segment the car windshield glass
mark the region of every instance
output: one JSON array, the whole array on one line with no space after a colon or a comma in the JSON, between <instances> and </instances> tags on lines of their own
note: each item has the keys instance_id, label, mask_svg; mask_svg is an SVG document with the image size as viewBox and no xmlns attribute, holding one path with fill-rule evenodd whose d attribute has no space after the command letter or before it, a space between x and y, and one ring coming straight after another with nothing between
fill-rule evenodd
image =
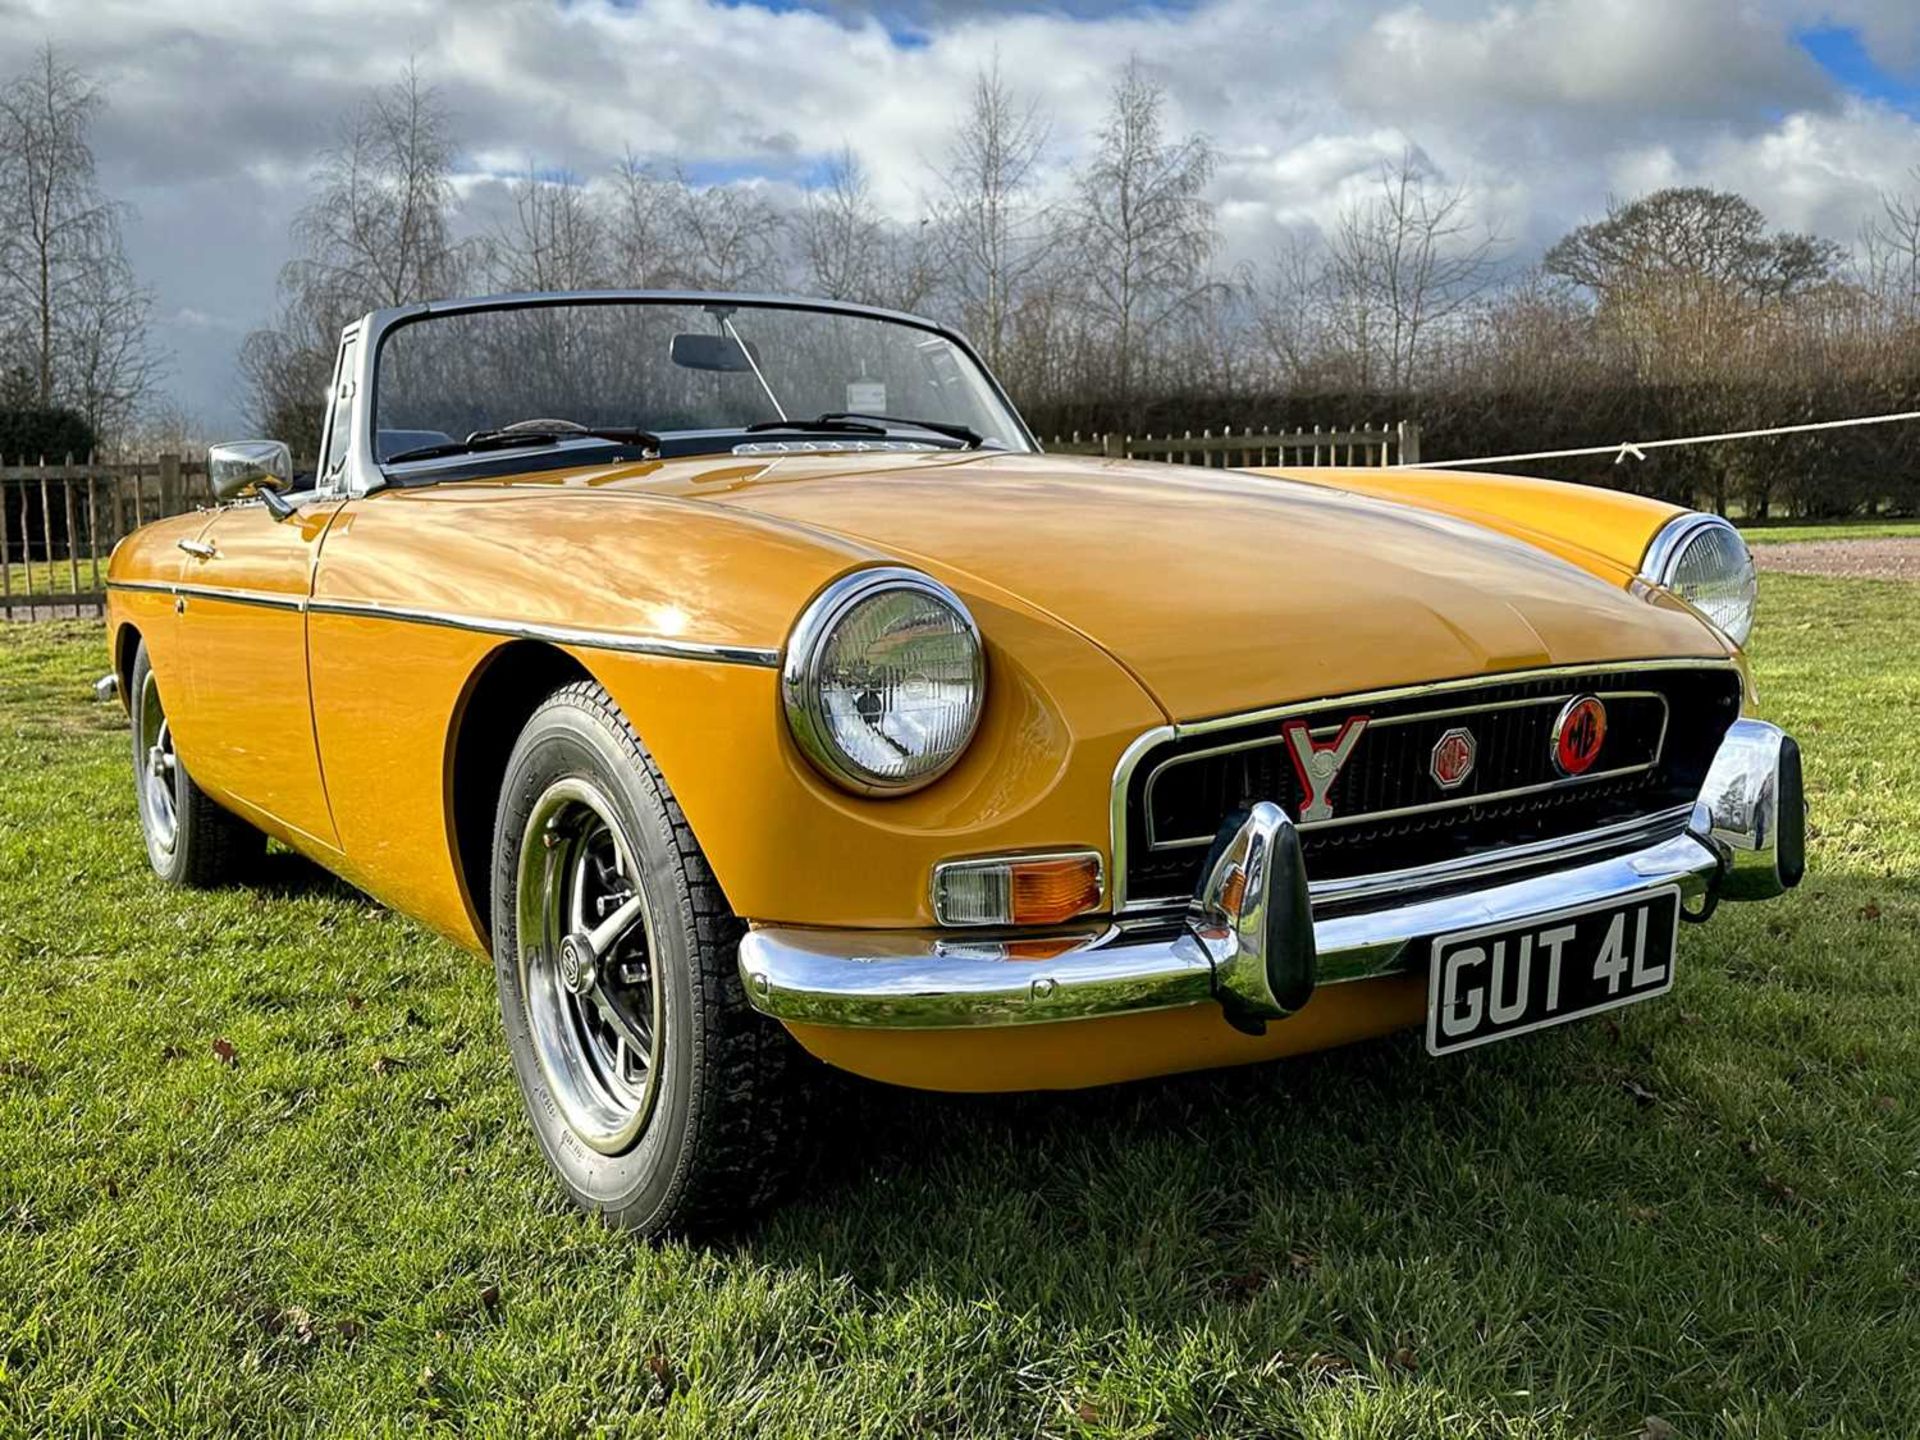
<instances>
[{"instance_id":1,"label":"car windshield glass","mask_svg":"<svg viewBox=\"0 0 1920 1440\"><path fill-rule=\"evenodd\" d=\"M571 300L512 308L454 311L403 322L388 333L377 360L373 417L376 457L382 461L514 427L572 439L574 429L644 431L663 438L688 432L735 432L712 447L777 442L796 434L880 434L945 446L971 444L1027 450L1025 431L968 352L933 330L879 316L786 306L689 301Z\"/></svg>"}]
</instances>

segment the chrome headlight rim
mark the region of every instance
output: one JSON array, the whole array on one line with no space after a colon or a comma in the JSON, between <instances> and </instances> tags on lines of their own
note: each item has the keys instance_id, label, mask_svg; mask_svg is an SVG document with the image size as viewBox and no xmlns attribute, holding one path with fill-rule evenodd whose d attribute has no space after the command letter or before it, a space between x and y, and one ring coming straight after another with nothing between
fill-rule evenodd
<instances>
[{"instance_id":1,"label":"chrome headlight rim","mask_svg":"<svg viewBox=\"0 0 1920 1440\"><path fill-rule=\"evenodd\" d=\"M966 753L977 731L985 706L986 661L983 635L965 603L948 587L923 572L901 566L874 566L850 572L825 587L801 614L789 636L781 661L781 700L790 732L803 755L829 780L855 794L878 797L903 796L938 781ZM881 776L858 764L834 742L821 703L821 669L827 644L841 621L859 604L891 589L917 592L948 608L958 619L971 642L974 703L962 737L937 767L908 777Z\"/></svg>"},{"instance_id":2,"label":"chrome headlight rim","mask_svg":"<svg viewBox=\"0 0 1920 1440\"><path fill-rule=\"evenodd\" d=\"M1757 572L1750 549L1736 526L1724 517L1711 513L1689 511L1673 518L1663 526L1650 543L1640 568L1640 578L1679 599L1693 613L1736 648L1743 648L1750 637L1757 605ZM1755 599L1749 601L1744 624L1738 634L1719 624L1677 590L1674 584L1680 563L1689 550L1705 533L1724 532L1733 538L1747 558L1747 585L1756 591Z\"/></svg>"}]
</instances>

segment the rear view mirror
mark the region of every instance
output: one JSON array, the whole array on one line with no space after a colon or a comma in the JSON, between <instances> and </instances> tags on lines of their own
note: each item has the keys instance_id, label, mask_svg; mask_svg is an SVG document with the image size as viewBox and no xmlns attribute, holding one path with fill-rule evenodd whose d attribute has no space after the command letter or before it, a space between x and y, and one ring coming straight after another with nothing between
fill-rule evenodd
<instances>
[{"instance_id":1,"label":"rear view mirror","mask_svg":"<svg viewBox=\"0 0 1920 1440\"><path fill-rule=\"evenodd\" d=\"M704 371L732 373L747 373L754 369L758 359L757 354L729 335L680 333L673 336L670 345L670 357L673 363L683 368Z\"/></svg>"},{"instance_id":2,"label":"rear view mirror","mask_svg":"<svg viewBox=\"0 0 1920 1440\"><path fill-rule=\"evenodd\" d=\"M211 489L218 500L251 498L264 492L286 490L292 486L293 466L289 445L265 439L216 444L208 451L208 473Z\"/></svg>"}]
</instances>

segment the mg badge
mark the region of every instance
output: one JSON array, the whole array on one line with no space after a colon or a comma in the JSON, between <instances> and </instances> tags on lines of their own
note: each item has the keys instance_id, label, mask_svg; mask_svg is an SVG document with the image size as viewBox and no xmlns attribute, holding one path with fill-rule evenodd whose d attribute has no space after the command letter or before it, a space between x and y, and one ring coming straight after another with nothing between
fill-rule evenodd
<instances>
[{"instance_id":1,"label":"mg badge","mask_svg":"<svg viewBox=\"0 0 1920 1440\"><path fill-rule=\"evenodd\" d=\"M1442 790L1455 790L1468 779L1474 769L1477 746L1472 732L1464 727L1455 727L1447 730L1436 742L1430 755L1430 776Z\"/></svg>"},{"instance_id":2,"label":"mg badge","mask_svg":"<svg viewBox=\"0 0 1920 1440\"><path fill-rule=\"evenodd\" d=\"M1554 765L1561 775L1571 777L1586 773L1599 757L1607 731L1607 711L1602 701L1590 694L1573 698L1561 710L1552 729L1551 746Z\"/></svg>"}]
</instances>

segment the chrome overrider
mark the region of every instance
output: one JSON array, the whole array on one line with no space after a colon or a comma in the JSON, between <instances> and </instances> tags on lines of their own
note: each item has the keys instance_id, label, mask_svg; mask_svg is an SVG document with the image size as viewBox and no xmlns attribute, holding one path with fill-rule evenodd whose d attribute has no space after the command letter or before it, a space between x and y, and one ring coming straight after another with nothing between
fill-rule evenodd
<instances>
[{"instance_id":1,"label":"chrome overrider","mask_svg":"<svg viewBox=\"0 0 1920 1440\"><path fill-rule=\"evenodd\" d=\"M1619 837L1609 850L1569 846L1553 869L1483 873L1468 885L1426 872L1408 872L1397 889L1370 886L1359 910L1308 884L1295 828L1279 807L1263 801L1222 829L1187 915L1110 923L1095 931L1051 934L1058 953L1035 952L1035 937L984 938L952 931L872 931L755 926L741 942L739 964L750 1002L763 1013L790 1022L886 1028L941 1028L1046 1023L1217 1001L1231 1021L1251 1030L1299 1010L1316 986L1412 971L1426 964L1426 940L1452 931L1513 922L1567 907L1601 903L1677 885L1699 920L1719 901L1767 899L1798 883L1804 870L1804 803L1798 747L1772 724L1742 718L1729 729L1684 827Z\"/></svg>"}]
</instances>

